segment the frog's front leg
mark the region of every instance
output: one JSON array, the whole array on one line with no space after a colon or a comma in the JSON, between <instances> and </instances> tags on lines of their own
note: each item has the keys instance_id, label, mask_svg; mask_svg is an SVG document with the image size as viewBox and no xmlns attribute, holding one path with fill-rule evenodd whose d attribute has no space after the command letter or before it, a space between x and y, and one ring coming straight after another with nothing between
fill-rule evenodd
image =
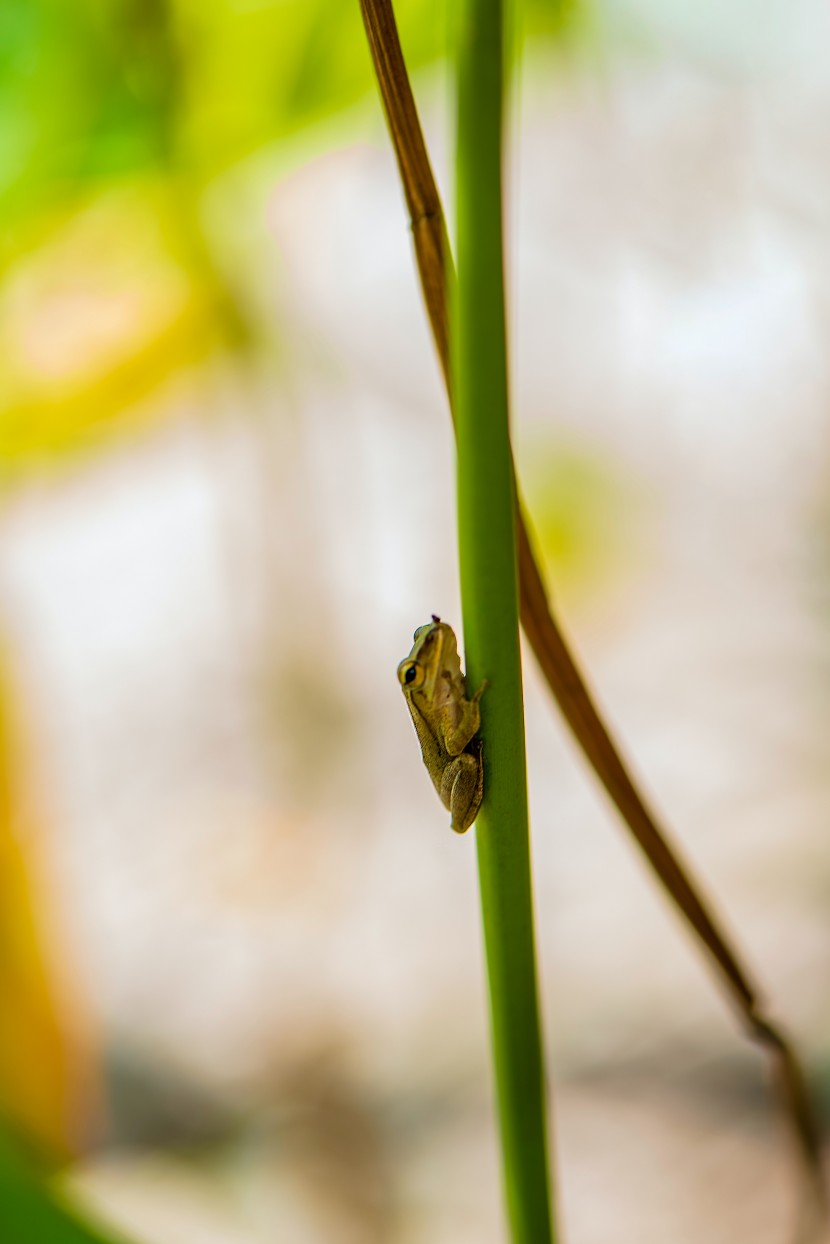
<instances>
[{"instance_id":1,"label":"frog's front leg","mask_svg":"<svg viewBox=\"0 0 830 1244\"><path fill-rule=\"evenodd\" d=\"M451 812L451 828L459 834L467 831L476 819L482 801L483 787L483 772L479 747L477 755L465 752L453 759L445 768L442 775L440 795L443 803Z\"/></svg>"},{"instance_id":2,"label":"frog's front leg","mask_svg":"<svg viewBox=\"0 0 830 1244\"><path fill-rule=\"evenodd\" d=\"M479 704L479 700L489 685L489 680L485 680L471 699L463 701L460 719L453 729L446 729L444 741L447 752L452 756L458 756L463 753L480 728L481 722Z\"/></svg>"}]
</instances>

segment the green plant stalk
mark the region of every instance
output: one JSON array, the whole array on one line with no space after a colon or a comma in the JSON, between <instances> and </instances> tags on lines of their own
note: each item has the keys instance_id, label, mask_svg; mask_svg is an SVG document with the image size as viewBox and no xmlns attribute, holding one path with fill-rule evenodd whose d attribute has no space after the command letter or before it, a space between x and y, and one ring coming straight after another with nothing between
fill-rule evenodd
<instances>
[{"instance_id":1,"label":"green plant stalk","mask_svg":"<svg viewBox=\"0 0 830 1244\"><path fill-rule=\"evenodd\" d=\"M457 475L459 551L467 676L472 687L489 678L490 686L481 704L485 794L476 829L481 899L490 1003L492 1046L508 1215L514 1244L548 1244L553 1235L546 1129L546 1098L536 977L530 863L512 463L509 435L501 207L503 80L503 16L501 0L464 0L458 50L457 209L458 280L453 301L453 368L458 444Z\"/></svg>"}]
</instances>

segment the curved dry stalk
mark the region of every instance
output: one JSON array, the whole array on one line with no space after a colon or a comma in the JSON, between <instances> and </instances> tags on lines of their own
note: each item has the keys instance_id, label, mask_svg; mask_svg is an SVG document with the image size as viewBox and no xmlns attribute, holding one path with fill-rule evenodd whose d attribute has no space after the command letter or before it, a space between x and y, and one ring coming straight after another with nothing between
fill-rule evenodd
<instances>
[{"instance_id":1,"label":"curved dry stalk","mask_svg":"<svg viewBox=\"0 0 830 1244\"><path fill-rule=\"evenodd\" d=\"M708 951L749 1036L768 1051L795 1142L811 1205L808 1225L800 1234L806 1239L826 1217L827 1198L820 1156L820 1138L804 1074L792 1045L765 1014L756 986L682 861L641 794L593 700L585 680L554 617L533 551L518 489L516 485L516 520L521 622L537 660L564 717L595 772L663 886ZM368 42L398 165L413 234L417 267L435 344L451 404L447 293L454 276L443 210L428 156L402 53L391 0L360 0Z\"/></svg>"}]
</instances>

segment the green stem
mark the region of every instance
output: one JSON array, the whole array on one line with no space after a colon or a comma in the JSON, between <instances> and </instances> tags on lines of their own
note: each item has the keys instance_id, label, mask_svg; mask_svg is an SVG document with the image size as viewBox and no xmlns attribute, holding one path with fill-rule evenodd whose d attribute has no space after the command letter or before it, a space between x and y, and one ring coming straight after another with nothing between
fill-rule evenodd
<instances>
[{"instance_id":1,"label":"green stem","mask_svg":"<svg viewBox=\"0 0 830 1244\"><path fill-rule=\"evenodd\" d=\"M536 978L529 844L522 683L519 641L512 457L509 437L501 207L503 58L503 16L501 0L464 0L458 54L457 214L458 281L454 300L453 369L457 426L459 550L467 675L472 688L487 678L491 684L481 703L486 793L477 824L477 847L490 1002L493 1055L508 1213L514 1244L549 1244L553 1237L547 1154L545 1090Z\"/></svg>"}]
</instances>

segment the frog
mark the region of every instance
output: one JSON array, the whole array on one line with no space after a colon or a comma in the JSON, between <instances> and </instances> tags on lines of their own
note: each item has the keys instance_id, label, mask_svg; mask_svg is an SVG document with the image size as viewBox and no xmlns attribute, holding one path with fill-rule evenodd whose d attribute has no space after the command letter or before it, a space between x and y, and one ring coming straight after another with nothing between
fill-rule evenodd
<instances>
[{"instance_id":1,"label":"frog","mask_svg":"<svg viewBox=\"0 0 830 1244\"><path fill-rule=\"evenodd\" d=\"M486 679L472 697L468 698L455 634L451 626L433 614L432 620L415 629L413 646L408 656L399 663L397 673L418 737L424 763L442 803L451 812L451 829L459 834L465 833L476 820L483 798L482 742L477 737L481 722L479 702L489 684Z\"/></svg>"}]
</instances>

